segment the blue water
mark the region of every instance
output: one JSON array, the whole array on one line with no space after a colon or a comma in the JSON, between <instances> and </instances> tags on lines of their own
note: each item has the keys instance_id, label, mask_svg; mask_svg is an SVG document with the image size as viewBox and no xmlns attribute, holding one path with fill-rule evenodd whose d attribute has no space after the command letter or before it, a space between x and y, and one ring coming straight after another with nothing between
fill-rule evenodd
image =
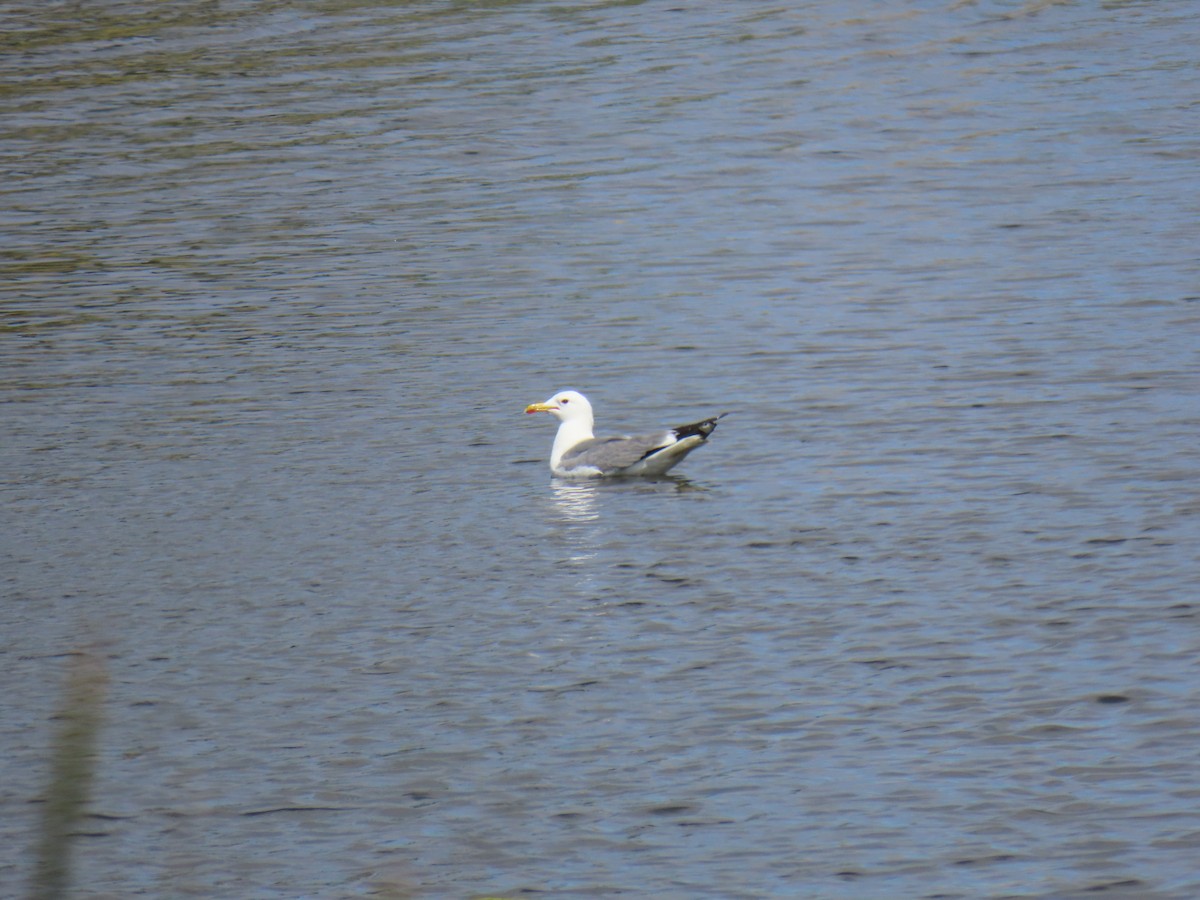
<instances>
[{"instance_id":1,"label":"blue water","mask_svg":"<svg viewBox=\"0 0 1200 900\"><path fill-rule=\"evenodd\" d=\"M1196 897L1195 747L1197 394L1200 37L1191 4L963 3L699 6L607 3L281 7L257 4L14 8L3 14L9 50L0 63L0 219L4 600L0 893L28 884L63 679L75 650L100 658L109 678L91 802L72 849L78 896L331 897L369 896L948 897ZM547 470L553 423L520 411L564 386L588 393L601 431L645 430L731 410L710 442L664 481L595 485L555 484Z\"/></svg>"}]
</instances>

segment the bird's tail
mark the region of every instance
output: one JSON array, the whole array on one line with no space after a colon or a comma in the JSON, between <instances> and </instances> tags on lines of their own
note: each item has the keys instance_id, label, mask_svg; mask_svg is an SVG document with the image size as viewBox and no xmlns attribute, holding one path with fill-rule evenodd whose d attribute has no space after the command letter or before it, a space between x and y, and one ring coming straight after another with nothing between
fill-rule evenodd
<instances>
[{"instance_id":1,"label":"bird's tail","mask_svg":"<svg viewBox=\"0 0 1200 900\"><path fill-rule=\"evenodd\" d=\"M676 427L672 429L678 441L690 436L698 436L703 440L707 439L716 427L720 420L730 413L726 412L714 417L690 424Z\"/></svg>"}]
</instances>

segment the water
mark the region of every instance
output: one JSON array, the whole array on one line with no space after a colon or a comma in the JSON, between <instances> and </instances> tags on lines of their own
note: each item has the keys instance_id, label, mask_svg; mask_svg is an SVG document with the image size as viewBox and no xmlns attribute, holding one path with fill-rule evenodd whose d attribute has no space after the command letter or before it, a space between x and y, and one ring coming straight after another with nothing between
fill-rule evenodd
<instances>
[{"instance_id":1,"label":"water","mask_svg":"<svg viewBox=\"0 0 1200 900\"><path fill-rule=\"evenodd\" d=\"M1197 394L1200 35L1191 3L918 3L885 12L873 4L138 4L6 6L0 136L4 507L2 892L20 893L28 876L66 652L99 652L111 678L93 802L75 849L79 896L328 897L493 895L719 897L1196 897L1200 825L1195 784ZM551 423L520 410L567 385L589 393L602 429L645 428L734 411L672 480L612 485L555 484L548 476Z\"/></svg>"}]
</instances>

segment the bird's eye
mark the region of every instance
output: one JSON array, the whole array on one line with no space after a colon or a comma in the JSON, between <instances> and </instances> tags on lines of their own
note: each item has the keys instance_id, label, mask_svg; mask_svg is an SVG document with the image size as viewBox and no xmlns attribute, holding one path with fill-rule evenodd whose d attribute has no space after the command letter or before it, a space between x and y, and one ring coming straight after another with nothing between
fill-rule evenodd
<instances>
[{"instance_id":1,"label":"bird's eye","mask_svg":"<svg viewBox=\"0 0 1200 900\"><path fill-rule=\"evenodd\" d=\"M561 405L567 405L569 402L569 398L564 398L559 399L561 400L559 401Z\"/></svg>"}]
</instances>

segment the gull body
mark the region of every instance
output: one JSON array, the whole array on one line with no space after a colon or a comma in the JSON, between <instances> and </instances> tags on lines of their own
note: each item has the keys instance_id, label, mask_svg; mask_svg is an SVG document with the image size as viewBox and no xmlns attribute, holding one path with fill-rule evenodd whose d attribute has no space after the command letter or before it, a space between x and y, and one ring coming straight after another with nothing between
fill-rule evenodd
<instances>
[{"instance_id":1,"label":"gull body","mask_svg":"<svg viewBox=\"0 0 1200 900\"><path fill-rule=\"evenodd\" d=\"M724 414L692 424L641 435L600 438L594 436L594 418L591 404L584 395L572 390L563 390L544 402L531 404L526 408L525 413L550 412L560 423L552 449L549 467L554 475L567 478L586 478L652 476L664 474L681 461L688 453L705 443Z\"/></svg>"}]
</instances>

